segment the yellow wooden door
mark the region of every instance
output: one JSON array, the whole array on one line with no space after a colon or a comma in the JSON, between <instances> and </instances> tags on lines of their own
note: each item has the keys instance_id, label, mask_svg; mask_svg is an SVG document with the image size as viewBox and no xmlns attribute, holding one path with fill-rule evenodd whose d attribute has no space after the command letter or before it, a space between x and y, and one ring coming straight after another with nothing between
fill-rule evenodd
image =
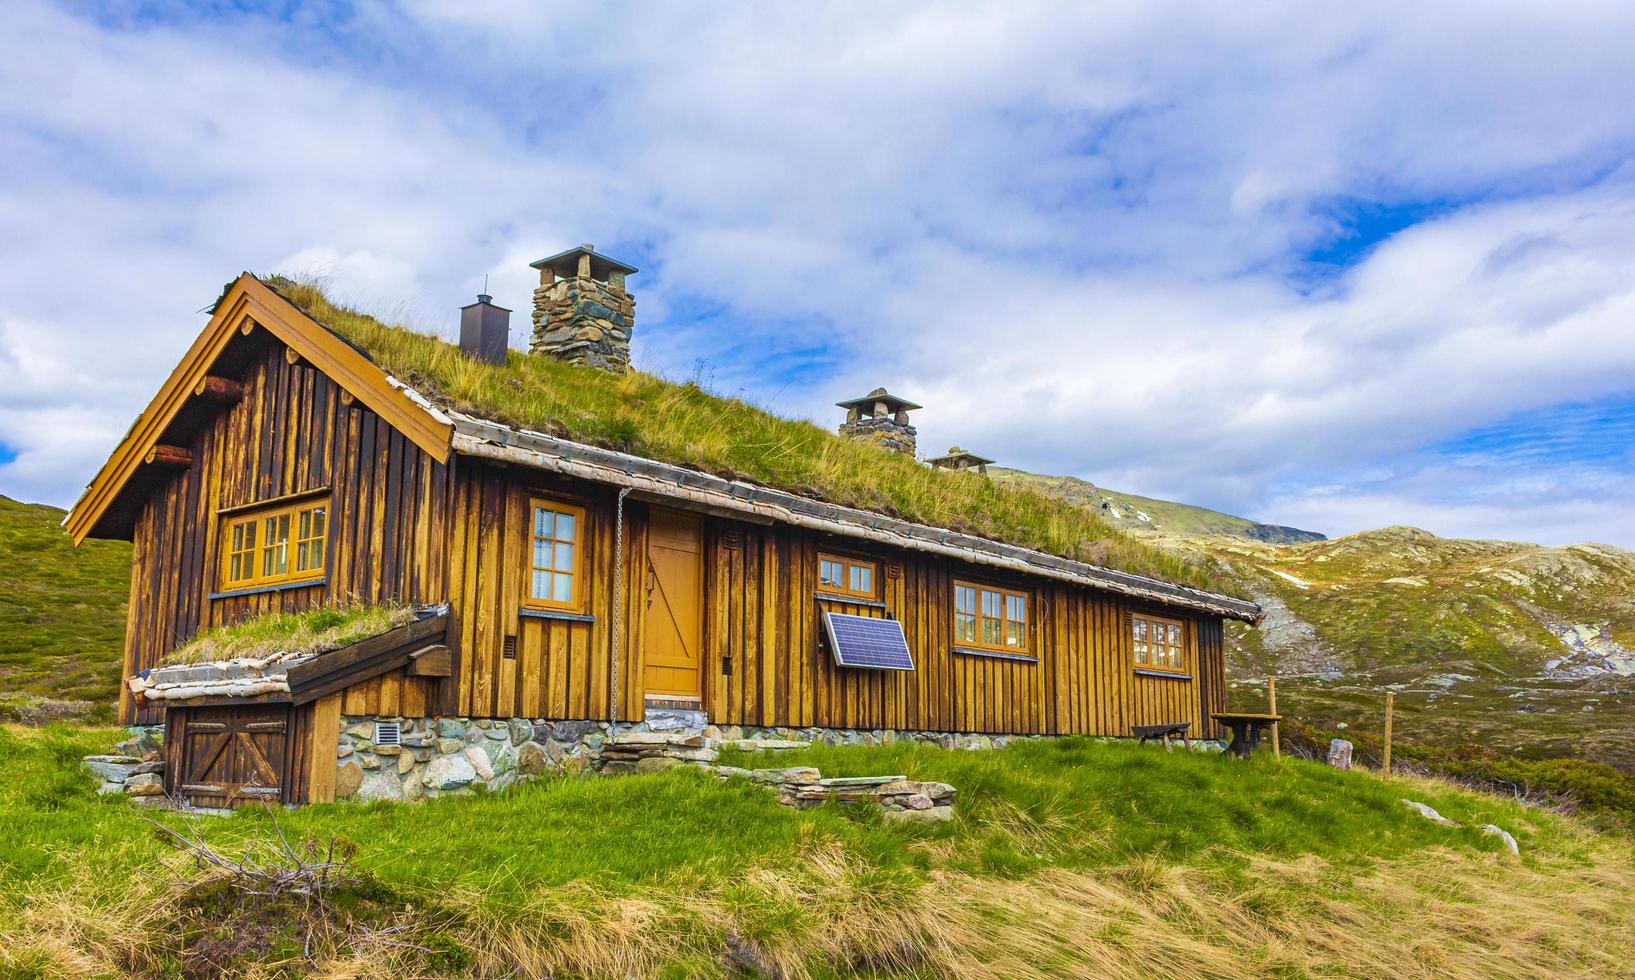
<instances>
[{"instance_id":1,"label":"yellow wooden door","mask_svg":"<svg viewBox=\"0 0 1635 980\"><path fill-rule=\"evenodd\" d=\"M648 532L647 611L645 651L645 690L649 696L701 698L701 656L703 599L702 552L702 521L695 515L655 509L652 513Z\"/></svg>"}]
</instances>

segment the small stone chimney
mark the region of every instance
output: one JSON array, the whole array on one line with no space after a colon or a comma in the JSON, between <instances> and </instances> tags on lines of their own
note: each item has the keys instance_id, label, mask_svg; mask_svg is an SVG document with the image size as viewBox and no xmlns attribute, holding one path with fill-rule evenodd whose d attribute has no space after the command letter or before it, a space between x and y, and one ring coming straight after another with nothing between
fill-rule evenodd
<instances>
[{"instance_id":1,"label":"small stone chimney","mask_svg":"<svg viewBox=\"0 0 1635 980\"><path fill-rule=\"evenodd\" d=\"M837 406L848 410L847 420L839 427L839 434L876 443L881 447L913 457L916 452L917 430L908 422L908 412L923 407L889 394L885 388L877 388L864 397L841 402Z\"/></svg>"},{"instance_id":2,"label":"small stone chimney","mask_svg":"<svg viewBox=\"0 0 1635 980\"><path fill-rule=\"evenodd\" d=\"M466 356L481 362L503 365L507 357L510 309L494 306L491 295L479 294L476 302L461 308L460 331L460 349Z\"/></svg>"},{"instance_id":3,"label":"small stone chimney","mask_svg":"<svg viewBox=\"0 0 1635 980\"><path fill-rule=\"evenodd\" d=\"M979 474L986 475L986 467L994 461L954 446L949 449L946 455L925 460L933 468L957 471L974 471Z\"/></svg>"},{"instance_id":4,"label":"small stone chimney","mask_svg":"<svg viewBox=\"0 0 1635 980\"><path fill-rule=\"evenodd\" d=\"M625 289L625 278L638 270L597 253L589 243L530 264L540 271L540 284L534 293L533 329L530 352L623 374L630 368L630 341L633 330L634 300Z\"/></svg>"}]
</instances>

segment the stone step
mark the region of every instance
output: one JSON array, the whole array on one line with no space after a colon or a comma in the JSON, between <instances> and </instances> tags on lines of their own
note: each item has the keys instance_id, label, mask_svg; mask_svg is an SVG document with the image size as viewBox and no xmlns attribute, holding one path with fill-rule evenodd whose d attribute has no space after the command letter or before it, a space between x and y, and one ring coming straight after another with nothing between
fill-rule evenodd
<instances>
[{"instance_id":1,"label":"stone step","mask_svg":"<svg viewBox=\"0 0 1635 980\"><path fill-rule=\"evenodd\" d=\"M827 788L836 788L873 787L886 785L891 783L904 781L906 777L902 775L884 776L835 777L820 779L818 785Z\"/></svg>"}]
</instances>

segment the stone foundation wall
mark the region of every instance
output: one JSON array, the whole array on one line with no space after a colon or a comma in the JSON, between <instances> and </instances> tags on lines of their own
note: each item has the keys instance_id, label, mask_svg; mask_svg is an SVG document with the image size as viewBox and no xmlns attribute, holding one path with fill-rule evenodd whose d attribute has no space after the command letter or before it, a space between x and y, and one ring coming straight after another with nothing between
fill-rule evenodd
<instances>
[{"instance_id":1,"label":"stone foundation wall","mask_svg":"<svg viewBox=\"0 0 1635 980\"><path fill-rule=\"evenodd\" d=\"M336 799L378 799L411 800L478 789L499 790L521 779L546 773L601 772L649 772L686 764L713 766L721 749L774 750L801 748L811 743L873 745L913 740L952 749L996 749L1019 739L1047 736L997 736L916 731L767 728L710 725L699 728L665 715L643 724L537 719L388 718L344 716L337 746ZM400 727L400 745L376 745L372 742L376 721L397 722Z\"/></svg>"}]
</instances>

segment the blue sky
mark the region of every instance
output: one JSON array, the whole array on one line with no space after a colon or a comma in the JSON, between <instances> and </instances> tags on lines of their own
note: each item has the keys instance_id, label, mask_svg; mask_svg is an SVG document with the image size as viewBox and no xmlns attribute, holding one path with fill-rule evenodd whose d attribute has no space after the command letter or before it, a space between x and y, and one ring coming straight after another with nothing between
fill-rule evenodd
<instances>
[{"instance_id":1,"label":"blue sky","mask_svg":"<svg viewBox=\"0 0 1635 980\"><path fill-rule=\"evenodd\" d=\"M957 443L1010 464L1337 534L1388 524L1415 524L1446 535L1635 544L1635 71L1626 51L1635 12L1613 3L1534 6L1376 4L1311 16L1299 3L1211 9L1182 4L583 5L435 0L309 5L15 2L0 7L0 494L70 504L204 322L198 311L241 269L321 274L343 298L444 336L485 276L524 332L534 259L583 241L637 266L637 364L832 425L836 401L884 384L927 406L916 418L927 454Z\"/></svg>"}]
</instances>

